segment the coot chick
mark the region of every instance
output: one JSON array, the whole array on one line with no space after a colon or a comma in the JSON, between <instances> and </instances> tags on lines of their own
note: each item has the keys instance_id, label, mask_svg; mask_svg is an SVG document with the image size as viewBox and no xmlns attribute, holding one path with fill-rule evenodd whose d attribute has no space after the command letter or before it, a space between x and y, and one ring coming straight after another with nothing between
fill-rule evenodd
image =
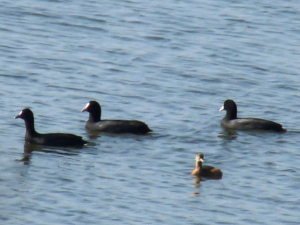
<instances>
[{"instance_id":1,"label":"coot chick","mask_svg":"<svg viewBox=\"0 0 300 225\"><path fill-rule=\"evenodd\" d=\"M221 111L226 110L226 114L224 118L222 119L221 124L224 128L230 129L243 130L263 130L279 132L286 132L286 130L282 128L282 125L278 123L272 121L256 118L237 118L237 106L236 104L233 100L229 99L225 101L223 106L221 107L219 111Z\"/></svg>"},{"instance_id":2,"label":"coot chick","mask_svg":"<svg viewBox=\"0 0 300 225\"><path fill-rule=\"evenodd\" d=\"M206 165L203 166L202 164L204 161L204 154L202 153L198 153L196 156L195 161L196 161L195 165L195 169L191 172L191 175L199 177L203 177L209 179L221 179L222 177L222 171L219 169L212 166Z\"/></svg>"},{"instance_id":3,"label":"coot chick","mask_svg":"<svg viewBox=\"0 0 300 225\"><path fill-rule=\"evenodd\" d=\"M82 146L88 142L84 141L81 136L73 135L75 134L57 133L53 133L41 134L36 131L34 125L34 117L33 113L30 109L26 108L20 112L20 114L15 117L15 119L20 118L22 118L25 122L26 129L25 138L25 142L27 142L33 144L49 146L60 147L69 147Z\"/></svg>"},{"instance_id":4,"label":"coot chick","mask_svg":"<svg viewBox=\"0 0 300 225\"><path fill-rule=\"evenodd\" d=\"M112 133L124 133L141 134L145 134L153 130L149 129L148 125L143 122L136 120L101 120L101 107L99 103L95 101L91 101L82 109L81 113L86 111L90 113L88 121L86 123L86 128L90 130L97 131Z\"/></svg>"}]
</instances>

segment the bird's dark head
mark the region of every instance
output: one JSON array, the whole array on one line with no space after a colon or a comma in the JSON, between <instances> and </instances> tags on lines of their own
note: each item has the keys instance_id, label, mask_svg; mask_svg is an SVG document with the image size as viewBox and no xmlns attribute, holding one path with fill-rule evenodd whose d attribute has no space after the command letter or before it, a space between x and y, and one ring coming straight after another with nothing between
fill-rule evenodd
<instances>
[{"instance_id":1,"label":"bird's dark head","mask_svg":"<svg viewBox=\"0 0 300 225\"><path fill-rule=\"evenodd\" d=\"M28 120L33 119L33 112L28 108L26 108L22 110L15 118L16 119L20 118L24 120Z\"/></svg>"}]
</instances>

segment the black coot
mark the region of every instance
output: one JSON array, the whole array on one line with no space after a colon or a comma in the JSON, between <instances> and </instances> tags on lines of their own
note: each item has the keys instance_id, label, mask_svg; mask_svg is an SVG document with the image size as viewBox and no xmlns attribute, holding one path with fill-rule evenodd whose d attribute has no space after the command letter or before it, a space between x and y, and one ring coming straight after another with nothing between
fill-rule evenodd
<instances>
[{"instance_id":1,"label":"black coot","mask_svg":"<svg viewBox=\"0 0 300 225\"><path fill-rule=\"evenodd\" d=\"M87 143L87 142L83 140L81 136L73 135L75 134L55 133L41 134L36 131L34 125L34 117L33 113L30 109L26 108L21 111L20 114L15 117L15 119L20 118L21 118L25 121L26 131L25 138L25 142L27 142L33 144L49 146L62 147L82 146Z\"/></svg>"},{"instance_id":2,"label":"black coot","mask_svg":"<svg viewBox=\"0 0 300 225\"><path fill-rule=\"evenodd\" d=\"M86 123L86 128L90 130L97 131L112 133L126 133L141 134L145 134L153 130L149 129L148 125L143 122L136 120L101 120L101 107L99 103L95 101L91 101L82 109L82 113L86 111L90 113L88 121Z\"/></svg>"},{"instance_id":3,"label":"black coot","mask_svg":"<svg viewBox=\"0 0 300 225\"><path fill-rule=\"evenodd\" d=\"M225 101L223 106L221 107L219 111L221 111L226 110L226 114L224 118L222 119L221 124L224 128L230 129L243 130L265 130L279 132L286 132L286 130L282 128L282 125L278 123L272 121L256 118L237 118L237 107L236 103L232 100L229 99Z\"/></svg>"},{"instance_id":4,"label":"black coot","mask_svg":"<svg viewBox=\"0 0 300 225\"><path fill-rule=\"evenodd\" d=\"M190 175L203 177L209 179L221 179L222 177L222 171L219 169L212 166L206 165L202 165L202 164L204 161L204 154L202 153L198 153L196 156L195 160L196 162L194 170L190 173L192 174Z\"/></svg>"}]
</instances>

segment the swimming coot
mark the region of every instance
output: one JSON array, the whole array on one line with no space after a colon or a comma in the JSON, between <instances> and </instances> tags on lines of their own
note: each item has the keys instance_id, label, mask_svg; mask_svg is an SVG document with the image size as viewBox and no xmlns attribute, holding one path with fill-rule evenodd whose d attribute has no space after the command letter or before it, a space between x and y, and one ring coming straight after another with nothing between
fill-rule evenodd
<instances>
[{"instance_id":1,"label":"swimming coot","mask_svg":"<svg viewBox=\"0 0 300 225\"><path fill-rule=\"evenodd\" d=\"M221 107L219 111L221 111L226 110L226 114L224 118L222 119L221 124L224 128L230 129L243 130L265 130L279 132L286 132L286 130L282 128L282 125L278 123L272 121L256 118L237 118L237 107L236 103L232 100L229 99L225 101L223 106Z\"/></svg>"},{"instance_id":2,"label":"swimming coot","mask_svg":"<svg viewBox=\"0 0 300 225\"><path fill-rule=\"evenodd\" d=\"M25 122L26 129L25 138L25 142L27 142L33 144L49 146L62 147L82 146L87 143L87 142L83 140L81 136L78 136L73 134L59 133L55 133L41 134L36 131L34 125L34 117L33 113L30 109L26 108L20 112L20 114L15 117L15 119L20 118L22 118Z\"/></svg>"},{"instance_id":3,"label":"swimming coot","mask_svg":"<svg viewBox=\"0 0 300 225\"><path fill-rule=\"evenodd\" d=\"M153 130L149 129L148 125L143 122L135 120L101 120L101 107L99 103L95 101L91 101L82 109L82 113L86 111L90 113L88 121L86 123L86 128L90 130L97 131L107 132L112 133L126 133L141 134L145 134Z\"/></svg>"},{"instance_id":4,"label":"swimming coot","mask_svg":"<svg viewBox=\"0 0 300 225\"><path fill-rule=\"evenodd\" d=\"M195 165L195 169L191 172L191 175L195 176L202 177L209 179L221 179L222 177L222 171L219 169L212 166L204 165L201 164L204 162L204 154L202 153L198 153L196 156L195 161L196 161Z\"/></svg>"}]
</instances>

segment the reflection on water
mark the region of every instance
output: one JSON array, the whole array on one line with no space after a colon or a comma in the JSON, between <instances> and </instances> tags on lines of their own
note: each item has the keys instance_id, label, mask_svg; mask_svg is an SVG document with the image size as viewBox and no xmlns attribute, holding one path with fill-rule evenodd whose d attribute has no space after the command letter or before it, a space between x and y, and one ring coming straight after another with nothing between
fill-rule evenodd
<instances>
[{"instance_id":1,"label":"reflection on water","mask_svg":"<svg viewBox=\"0 0 300 225\"><path fill-rule=\"evenodd\" d=\"M194 182L195 182L196 185L197 183L196 188L198 184L199 186L199 183L204 179L200 176L195 176Z\"/></svg>"},{"instance_id":2,"label":"reflection on water","mask_svg":"<svg viewBox=\"0 0 300 225\"><path fill-rule=\"evenodd\" d=\"M20 1L0 1L1 36L0 57L1 119L0 126L2 142L0 170L1 174L0 199L4 205L1 210L0 223L19 224L41 224L41 220L53 224L111 224L173 224L242 224L299 224L299 193L294 190L300 182L296 172L300 161L299 144L300 105L299 100L300 81L299 46L299 22L296 18L299 10L292 1L257 1L254 8L252 1L203 1L180 1L180 7L172 1L106 1L72 1L71 5L66 1L38 1L38 5ZM53 148L24 144L24 154L19 148L23 144L24 126L11 119L23 107L31 107L36 111L38 130L77 133L90 141L83 149L71 149ZM80 113L82 106L92 99L100 99L105 107L104 118L137 119L149 122L156 133L144 136L107 134L86 131L84 126L87 118ZM283 135L257 132L231 131L222 130L220 123L224 116L218 112L219 106L228 98L236 99L242 105L240 115L246 114L281 122L287 130L295 131ZM186 171L191 167L190 160L198 150L210 154L207 164L216 165L227 175L221 180L213 181L191 177ZM200 197L190 201L190 194L193 190ZM26 171L26 179L20 182L20 172ZM22 163L15 163L15 158L21 158ZM2 214L10 221L2 221Z\"/></svg>"},{"instance_id":3,"label":"reflection on water","mask_svg":"<svg viewBox=\"0 0 300 225\"><path fill-rule=\"evenodd\" d=\"M24 154L29 154L33 152L34 151L43 151L44 148L46 148L40 145L37 145L25 142L24 145Z\"/></svg>"},{"instance_id":4,"label":"reflection on water","mask_svg":"<svg viewBox=\"0 0 300 225\"><path fill-rule=\"evenodd\" d=\"M153 135L155 134L151 133L148 133L144 135L139 135L128 133L113 133L97 131L93 130L88 130L87 128L86 132L87 136L92 140L95 140L102 137L117 138L131 138L135 140L141 140L145 138L154 137ZM89 145L93 146L94 145L93 143L89 141Z\"/></svg>"},{"instance_id":5,"label":"reflection on water","mask_svg":"<svg viewBox=\"0 0 300 225\"><path fill-rule=\"evenodd\" d=\"M198 183L203 182L207 180L220 180L220 178L216 178L212 177L208 178L199 176L195 176L194 180L195 184L200 184Z\"/></svg>"},{"instance_id":6,"label":"reflection on water","mask_svg":"<svg viewBox=\"0 0 300 225\"><path fill-rule=\"evenodd\" d=\"M233 140L237 138L238 134L236 130L230 129L224 129L223 127L223 131L218 134L218 137L221 138L225 140Z\"/></svg>"},{"instance_id":7,"label":"reflection on water","mask_svg":"<svg viewBox=\"0 0 300 225\"><path fill-rule=\"evenodd\" d=\"M29 143L26 142L24 145L24 149L23 158L17 161L21 161L25 163L23 164L30 164L30 162L33 152L37 151L47 153L53 153L61 155L69 155L67 156L77 155L80 153L75 151L78 151L78 149L82 149L84 147L72 148L57 148L45 146L37 145Z\"/></svg>"},{"instance_id":8,"label":"reflection on water","mask_svg":"<svg viewBox=\"0 0 300 225\"><path fill-rule=\"evenodd\" d=\"M104 133L99 131L91 130L86 129L86 133L89 138L89 139L94 140L102 136Z\"/></svg>"}]
</instances>

